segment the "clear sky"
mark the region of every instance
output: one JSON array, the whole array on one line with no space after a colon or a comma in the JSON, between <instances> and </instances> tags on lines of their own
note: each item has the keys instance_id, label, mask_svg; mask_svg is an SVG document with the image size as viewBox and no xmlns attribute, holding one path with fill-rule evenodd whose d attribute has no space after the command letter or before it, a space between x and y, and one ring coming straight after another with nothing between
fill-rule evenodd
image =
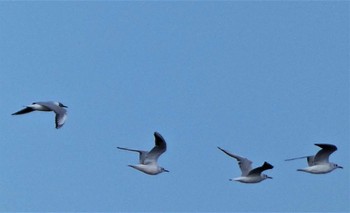
<instances>
[{"instance_id":1,"label":"clear sky","mask_svg":"<svg viewBox=\"0 0 350 213\"><path fill-rule=\"evenodd\" d=\"M346 1L287 1L243 2L239 1L147 2L119 2L113 1L97 2L48 2L36 1L32 2L0 2L0 89L1 93L0 124L0 211L97 211L198 212L211 211L232 212L255 211L296 212L349 211L350 131L349 52L350 3ZM168 151L159 158L159 164L171 172L150 176L126 166L138 162L137 154L116 149L117 146L149 150L154 144L153 131L159 131L167 141ZM330 159L344 167L325 175L313 175L295 171L306 166L306 160L284 162L286 158L315 154L319 149L313 143L329 143L337 145L338 149ZM266 160L276 168L264 172L275 179L251 185L228 181L241 175L237 162L218 150L217 146L251 159L254 166L260 166ZM10 115L33 101L60 101L68 106L68 120L60 130L54 129L54 114L35 112L25 116Z\"/></svg>"}]
</instances>

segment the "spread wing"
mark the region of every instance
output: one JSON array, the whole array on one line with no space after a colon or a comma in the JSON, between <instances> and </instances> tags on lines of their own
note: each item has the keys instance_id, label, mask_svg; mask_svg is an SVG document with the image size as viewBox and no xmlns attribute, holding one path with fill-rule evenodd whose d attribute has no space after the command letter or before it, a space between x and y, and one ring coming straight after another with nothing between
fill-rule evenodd
<instances>
[{"instance_id":1,"label":"spread wing","mask_svg":"<svg viewBox=\"0 0 350 213\"><path fill-rule=\"evenodd\" d=\"M317 153L314 158L314 163L316 164L320 163L324 163L329 162L329 156L338 149L337 148L335 145L329 144L316 144L314 145L321 147L319 148L323 148L318 152Z\"/></svg>"},{"instance_id":2,"label":"spread wing","mask_svg":"<svg viewBox=\"0 0 350 213\"><path fill-rule=\"evenodd\" d=\"M263 162L265 163L261 166L254 169L250 171L248 175L253 176L257 175L260 176L262 172L266 170L274 168L273 167L273 166L267 162Z\"/></svg>"},{"instance_id":3,"label":"spread wing","mask_svg":"<svg viewBox=\"0 0 350 213\"><path fill-rule=\"evenodd\" d=\"M315 156L301 156L303 157L299 157L287 159L284 161L289 161L294 160L307 158L307 161L309 166L313 166L314 164L314 160Z\"/></svg>"},{"instance_id":4,"label":"spread wing","mask_svg":"<svg viewBox=\"0 0 350 213\"><path fill-rule=\"evenodd\" d=\"M65 109L62 110L65 110L60 113L56 113L55 117L55 121L56 127L57 129L61 128L64 124L67 118L67 114Z\"/></svg>"},{"instance_id":5,"label":"spread wing","mask_svg":"<svg viewBox=\"0 0 350 213\"><path fill-rule=\"evenodd\" d=\"M67 118L67 110L62 107L56 105L51 102L38 102L36 103L46 107L51 110L55 112L55 121L56 127L57 129L61 128L64 124Z\"/></svg>"},{"instance_id":6,"label":"spread wing","mask_svg":"<svg viewBox=\"0 0 350 213\"><path fill-rule=\"evenodd\" d=\"M237 160L242 173L242 176L247 176L250 170L251 171L252 169L252 163L249 159L242 157L239 156L231 153L219 147L217 148L219 149L229 156L235 158Z\"/></svg>"},{"instance_id":7,"label":"spread wing","mask_svg":"<svg viewBox=\"0 0 350 213\"><path fill-rule=\"evenodd\" d=\"M147 151L138 150L126 148L120 147L116 147L119 149L129 151L138 152L139 154L139 162L140 164L144 164L144 163L146 156L148 153Z\"/></svg>"},{"instance_id":8,"label":"spread wing","mask_svg":"<svg viewBox=\"0 0 350 213\"><path fill-rule=\"evenodd\" d=\"M163 154L166 150L167 148L165 140L160 133L156 132L154 133L155 141L155 145L152 149L147 155L145 162L145 164L152 163L156 162L158 160L159 156Z\"/></svg>"},{"instance_id":9,"label":"spread wing","mask_svg":"<svg viewBox=\"0 0 350 213\"><path fill-rule=\"evenodd\" d=\"M23 109L12 114L13 115L19 115L28 113L33 111L35 110L30 107L27 107Z\"/></svg>"}]
</instances>

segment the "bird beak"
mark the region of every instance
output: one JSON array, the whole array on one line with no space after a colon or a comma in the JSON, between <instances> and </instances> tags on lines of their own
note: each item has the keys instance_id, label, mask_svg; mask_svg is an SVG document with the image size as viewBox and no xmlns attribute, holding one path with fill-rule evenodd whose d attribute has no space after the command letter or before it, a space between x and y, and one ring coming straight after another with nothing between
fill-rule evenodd
<instances>
[{"instance_id":1,"label":"bird beak","mask_svg":"<svg viewBox=\"0 0 350 213\"><path fill-rule=\"evenodd\" d=\"M337 167L343 169L343 167L341 166L339 166Z\"/></svg>"},{"instance_id":2,"label":"bird beak","mask_svg":"<svg viewBox=\"0 0 350 213\"><path fill-rule=\"evenodd\" d=\"M162 171L166 172L170 172L168 170L165 169Z\"/></svg>"},{"instance_id":3,"label":"bird beak","mask_svg":"<svg viewBox=\"0 0 350 213\"><path fill-rule=\"evenodd\" d=\"M68 106L64 105L63 106L63 107L68 108Z\"/></svg>"},{"instance_id":4,"label":"bird beak","mask_svg":"<svg viewBox=\"0 0 350 213\"><path fill-rule=\"evenodd\" d=\"M265 178L272 179L274 179L272 177L268 176Z\"/></svg>"}]
</instances>

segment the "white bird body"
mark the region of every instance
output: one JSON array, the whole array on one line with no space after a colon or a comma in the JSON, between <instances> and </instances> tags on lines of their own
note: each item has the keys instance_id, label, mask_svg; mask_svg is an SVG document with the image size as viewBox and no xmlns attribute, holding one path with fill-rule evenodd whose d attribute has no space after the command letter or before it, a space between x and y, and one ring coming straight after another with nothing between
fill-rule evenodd
<instances>
[{"instance_id":1,"label":"white bird body","mask_svg":"<svg viewBox=\"0 0 350 213\"><path fill-rule=\"evenodd\" d=\"M169 172L169 171L158 165L157 161L161 154L163 154L166 150L166 143L163 137L157 132L154 133L155 141L155 146L149 151L138 150L132 149L127 148L117 147L118 149L136 152L140 153L139 154L139 164L135 165L127 165L129 166L140 171L150 175L156 175L163 172Z\"/></svg>"},{"instance_id":2,"label":"white bird body","mask_svg":"<svg viewBox=\"0 0 350 213\"><path fill-rule=\"evenodd\" d=\"M267 178L263 178L260 176L256 175L254 176L243 176L231 179L229 180L237 181L243 183L258 183L266 179ZM269 178L271 179L271 177L266 177Z\"/></svg>"},{"instance_id":3,"label":"white bird body","mask_svg":"<svg viewBox=\"0 0 350 213\"><path fill-rule=\"evenodd\" d=\"M331 162L329 162L329 156L338 149L337 148L336 146L331 144L314 144L317 146L321 147L322 149L315 154L317 155L311 156L306 156L288 159L285 161L289 161L299 159L307 158L308 167L303 168L301 169L297 169L297 171L308 172L306 173L317 174L325 174L330 172L338 168L343 168L343 167Z\"/></svg>"},{"instance_id":4,"label":"white bird body","mask_svg":"<svg viewBox=\"0 0 350 213\"><path fill-rule=\"evenodd\" d=\"M32 109L32 110L41 111L53 111L53 110L46 106L42 104L35 103L25 106L28 107ZM53 102L51 103L57 106L59 106L57 102Z\"/></svg>"},{"instance_id":5,"label":"white bird body","mask_svg":"<svg viewBox=\"0 0 350 213\"><path fill-rule=\"evenodd\" d=\"M25 106L25 108L12 114L13 115L19 115L29 113L33 111L53 111L55 114L55 121L56 127L57 129L62 127L64 124L67 118L67 112L65 108L67 108L68 107L62 104L63 103L50 101L48 102L35 102L30 105Z\"/></svg>"},{"instance_id":6,"label":"white bird body","mask_svg":"<svg viewBox=\"0 0 350 213\"><path fill-rule=\"evenodd\" d=\"M129 165L129 166L140 171L150 175L156 175L162 172L163 172L163 168L157 165L157 164L151 163L153 164L145 164Z\"/></svg>"},{"instance_id":7,"label":"white bird body","mask_svg":"<svg viewBox=\"0 0 350 213\"><path fill-rule=\"evenodd\" d=\"M325 174L330 172L337 168L339 168L339 165L338 167L336 166L332 163L328 163L324 164L320 164L307 167L301 169L297 169L297 171L301 171L314 174Z\"/></svg>"},{"instance_id":8,"label":"white bird body","mask_svg":"<svg viewBox=\"0 0 350 213\"><path fill-rule=\"evenodd\" d=\"M252 169L252 163L253 162L248 159L231 153L219 147L217 148L219 149L229 156L235 158L238 162L239 165L242 172L242 176L232 179L229 180L233 181L231 180L237 181L243 183L258 183L266 179L272 179L272 177L270 177L264 174L261 173L264 171L270 169L274 168L273 167L272 165L266 162L261 166L256 168Z\"/></svg>"}]
</instances>

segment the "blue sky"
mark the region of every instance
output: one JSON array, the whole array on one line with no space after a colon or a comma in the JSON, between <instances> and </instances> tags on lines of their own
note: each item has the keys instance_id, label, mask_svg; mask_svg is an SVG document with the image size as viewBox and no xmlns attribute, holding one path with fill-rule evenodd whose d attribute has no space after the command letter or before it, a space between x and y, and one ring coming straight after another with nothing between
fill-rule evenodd
<instances>
[{"instance_id":1,"label":"blue sky","mask_svg":"<svg viewBox=\"0 0 350 213\"><path fill-rule=\"evenodd\" d=\"M256 1L192 2L92 2L0 2L0 67L1 71L0 88L2 96L0 114L0 211L101 211L192 212L196 211L245 212L263 211L286 212L345 212L349 211L349 128L349 49L349 2ZM116 149L117 146L145 149L153 148L153 131L159 131L167 141L168 150L159 160L159 164L171 172L154 176L149 176L126 166L137 163L137 155ZM314 154L319 150L313 143L331 143L337 145L338 151L331 156L331 160L345 167L325 175L313 175L295 171L306 166L305 160L283 162L287 158ZM268 160L276 168L265 172L274 179L251 185L227 181L240 175L237 163L216 148L218 146L248 158L257 166ZM64 127L55 130L52 113L33 113L21 116L10 116L25 104L56 99L68 106L69 117Z\"/></svg>"}]
</instances>

